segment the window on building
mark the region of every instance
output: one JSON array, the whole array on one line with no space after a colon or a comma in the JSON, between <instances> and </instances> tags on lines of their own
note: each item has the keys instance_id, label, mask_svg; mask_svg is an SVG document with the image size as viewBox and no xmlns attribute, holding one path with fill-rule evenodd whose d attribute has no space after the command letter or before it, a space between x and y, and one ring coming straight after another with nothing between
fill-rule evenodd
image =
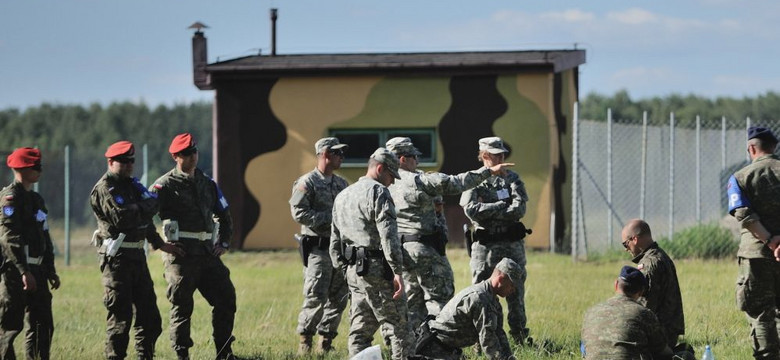
<instances>
[{"instance_id":1,"label":"window on building","mask_svg":"<svg viewBox=\"0 0 780 360\"><path fill-rule=\"evenodd\" d=\"M384 147L386 141L394 137L409 137L422 154L418 158L419 163L435 163L436 159L436 133L434 128L421 128L409 129L396 128L392 129L330 129L329 136L337 137L341 143L348 144L349 148L345 153L344 164L366 165L368 158L378 147Z\"/></svg>"}]
</instances>

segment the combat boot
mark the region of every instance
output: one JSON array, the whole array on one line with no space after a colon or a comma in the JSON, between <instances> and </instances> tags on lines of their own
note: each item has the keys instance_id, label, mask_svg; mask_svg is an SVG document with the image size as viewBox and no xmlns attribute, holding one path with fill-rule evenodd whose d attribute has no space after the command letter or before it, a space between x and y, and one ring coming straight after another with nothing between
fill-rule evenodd
<instances>
[{"instance_id":1,"label":"combat boot","mask_svg":"<svg viewBox=\"0 0 780 360\"><path fill-rule=\"evenodd\" d=\"M332 342L333 344L333 336L329 335L321 335L317 350L321 353L326 353L332 351L333 349Z\"/></svg>"},{"instance_id":2,"label":"combat boot","mask_svg":"<svg viewBox=\"0 0 780 360\"><path fill-rule=\"evenodd\" d=\"M190 360L189 353L187 348L183 348L183 349L176 350L177 358L177 360Z\"/></svg>"},{"instance_id":3,"label":"combat boot","mask_svg":"<svg viewBox=\"0 0 780 360\"><path fill-rule=\"evenodd\" d=\"M311 352L312 344L312 335L300 335L300 341L298 351L298 355L305 355L310 353Z\"/></svg>"}]
</instances>

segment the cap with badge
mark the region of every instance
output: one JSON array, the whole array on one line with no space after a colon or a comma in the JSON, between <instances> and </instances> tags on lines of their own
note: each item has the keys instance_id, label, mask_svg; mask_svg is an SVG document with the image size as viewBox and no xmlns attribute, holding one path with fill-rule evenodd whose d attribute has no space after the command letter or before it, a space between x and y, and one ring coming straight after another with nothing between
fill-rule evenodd
<instances>
[{"instance_id":1,"label":"cap with badge","mask_svg":"<svg viewBox=\"0 0 780 360\"><path fill-rule=\"evenodd\" d=\"M169 147L169 153L173 155L176 154L180 154L184 156L188 156L193 154L197 152L196 142L193 136L189 133L183 133L174 137Z\"/></svg>"},{"instance_id":2,"label":"cap with badge","mask_svg":"<svg viewBox=\"0 0 780 360\"><path fill-rule=\"evenodd\" d=\"M111 145L110 145L105 153L105 157L123 163L129 161L134 160L134 153L135 151L134 146L131 142L127 141L119 141Z\"/></svg>"},{"instance_id":3,"label":"cap with badge","mask_svg":"<svg viewBox=\"0 0 780 360\"><path fill-rule=\"evenodd\" d=\"M748 129L748 140L755 139L753 138L758 138L762 140L768 140L777 143L778 140L771 130L765 127L753 126Z\"/></svg>"},{"instance_id":4,"label":"cap with badge","mask_svg":"<svg viewBox=\"0 0 780 360\"><path fill-rule=\"evenodd\" d=\"M399 161L395 154L385 148L379 147L369 158L383 164L391 173L396 179L400 179L400 176L398 172L399 166Z\"/></svg>"},{"instance_id":5,"label":"cap with badge","mask_svg":"<svg viewBox=\"0 0 780 360\"><path fill-rule=\"evenodd\" d=\"M335 150L344 148L348 148L348 145L340 143L337 137L327 137L326 138L322 138L318 140L315 144L315 154L320 154L327 150Z\"/></svg>"},{"instance_id":6,"label":"cap with badge","mask_svg":"<svg viewBox=\"0 0 780 360\"><path fill-rule=\"evenodd\" d=\"M496 265L495 269L499 271L508 276L511 282L515 285L519 284L522 278L523 271L520 267L516 262L509 258L504 258Z\"/></svg>"},{"instance_id":7,"label":"cap with badge","mask_svg":"<svg viewBox=\"0 0 780 360\"><path fill-rule=\"evenodd\" d=\"M647 288L648 284L647 280L643 273L638 269L631 266L623 266L619 275L619 279L624 281L631 285L639 287Z\"/></svg>"},{"instance_id":8,"label":"cap with badge","mask_svg":"<svg viewBox=\"0 0 780 360\"><path fill-rule=\"evenodd\" d=\"M388 140L385 145L388 150L394 153L398 156L418 156L422 154L413 144L409 137L395 137Z\"/></svg>"},{"instance_id":9,"label":"cap with badge","mask_svg":"<svg viewBox=\"0 0 780 360\"><path fill-rule=\"evenodd\" d=\"M12 169L33 168L38 168L40 171L41 161L41 154L39 149L28 147L16 148L7 158L7 166Z\"/></svg>"},{"instance_id":10,"label":"cap with badge","mask_svg":"<svg viewBox=\"0 0 780 360\"><path fill-rule=\"evenodd\" d=\"M502 139L499 137L485 137L478 140L479 146L479 150L481 151L485 150L492 154L508 153L509 152L504 146Z\"/></svg>"}]
</instances>

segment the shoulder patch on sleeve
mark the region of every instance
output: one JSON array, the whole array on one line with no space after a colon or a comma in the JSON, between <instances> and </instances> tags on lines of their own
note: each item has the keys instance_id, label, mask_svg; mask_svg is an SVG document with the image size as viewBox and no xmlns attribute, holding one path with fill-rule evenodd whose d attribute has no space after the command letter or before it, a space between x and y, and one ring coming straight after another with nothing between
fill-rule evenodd
<instances>
[{"instance_id":1,"label":"shoulder patch on sleeve","mask_svg":"<svg viewBox=\"0 0 780 360\"><path fill-rule=\"evenodd\" d=\"M3 206L3 215L7 217L9 217L13 215L15 211L15 208L12 206Z\"/></svg>"},{"instance_id":2,"label":"shoulder patch on sleeve","mask_svg":"<svg viewBox=\"0 0 780 360\"><path fill-rule=\"evenodd\" d=\"M728 209L729 213L733 213L736 209L750 206L750 202L743 193L737 181L736 177L733 174L729 179L727 187L728 205Z\"/></svg>"}]
</instances>

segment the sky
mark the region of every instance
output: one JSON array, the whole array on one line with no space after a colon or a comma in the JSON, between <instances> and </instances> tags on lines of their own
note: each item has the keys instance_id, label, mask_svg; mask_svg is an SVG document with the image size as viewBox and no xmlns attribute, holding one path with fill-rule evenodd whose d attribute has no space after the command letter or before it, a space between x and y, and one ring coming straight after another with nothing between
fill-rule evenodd
<instances>
[{"instance_id":1,"label":"sky","mask_svg":"<svg viewBox=\"0 0 780 360\"><path fill-rule=\"evenodd\" d=\"M0 1L0 109L33 107L45 102L60 104L106 104L116 101L143 102L150 106L179 104L213 99L214 91L200 91L193 85L191 42L193 30L186 28L197 20L207 25L208 62L270 52L271 37L269 8L278 8L277 54L524 50L586 49L587 62L580 67L580 95L594 92L609 95L624 88L634 99L673 94L694 94L709 97L745 97L780 90L778 67L780 31L780 2L773 0L732 1L728 0L645 1L571 0L488 0L478 1L444 0L287 0L183 0L77 0L59 1L49 0Z\"/></svg>"}]
</instances>

